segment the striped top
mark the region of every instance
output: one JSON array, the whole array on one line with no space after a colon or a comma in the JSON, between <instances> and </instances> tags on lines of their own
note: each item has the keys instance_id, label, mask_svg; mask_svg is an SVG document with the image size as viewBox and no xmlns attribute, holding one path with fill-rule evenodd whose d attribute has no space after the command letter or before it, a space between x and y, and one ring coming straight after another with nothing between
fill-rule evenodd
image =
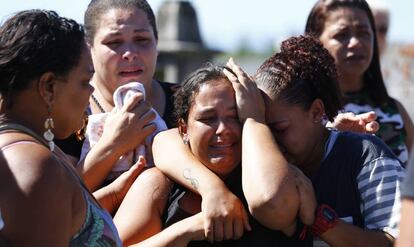
<instances>
[{"instance_id":1,"label":"striped top","mask_svg":"<svg viewBox=\"0 0 414 247\"><path fill-rule=\"evenodd\" d=\"M395 238L398 236L398 225L400 218L400 208L401 210L400 193L401 183L405 174L404 170L395 159L387 158L378 158L364 165L360 173L357 178L358 184L358 188L361 194L361 207L367 230L368 229L377 229L388 233Z\"/></svg>"},{"instance_id":2,"label":"striped top","mask_svg":"<svg viewBox=\"0 0 414 247\"><path fill-rule=\"evenodd\" d=\"M314 187L316 196L318 203L324 203L329 205L336 210L340 219L345 222L349 223L364 229L376 230L380 230L388 233L395 238L398 236L398 225L400 218L400 195L401 183L405 175L405 171L402 164L385 143L377 137L369 135L362 135L353 133L332 131L329 139L326 145L326 155L319 169L310 176ZM327 246L319 243L314 246Z\"/></svg>"}]
</instances>

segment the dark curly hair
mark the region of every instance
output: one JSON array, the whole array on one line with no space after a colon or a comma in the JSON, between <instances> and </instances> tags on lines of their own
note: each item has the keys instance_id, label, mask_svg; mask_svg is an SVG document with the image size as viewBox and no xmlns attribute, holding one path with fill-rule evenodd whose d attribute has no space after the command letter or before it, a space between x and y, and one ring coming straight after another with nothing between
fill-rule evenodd
<instances>
[{"instance_id":1,"label":"dark curly hair","mask_svg":"<svg viewBox=\"0 0 414 247\"><path fill-rule=\"evenodd\" d=\"M380 64L378 45L376 34L374 18L368 4L365 0L319 0L313 7L307 19L305 33L313 35L318 38L319 38L324 29L325 23L330 13L336 9L346 7L359 9L366 13L373 33L373 49L373 56L370 64L364 75L364 88L366 91L378 106L383 106L388 103L389 97L384 82L381 71Z\"/></svg>"},{"instance_id":2,"label":"dark curly hair","mask_svg":"<svg viewBox=\"0 0 414 247\"><path fill-rule=\"evenodd\" d=\"M319 98L323 101L328 119L332 121L342 106L337 80L337 76L333 58L317 39L308 35L303 36L293 37L282 42L281 51L275 54L265 61L259 68L255 75L255 79L259 87L266 92L278 97L290 104L301 105L303 109L308 110L314 100Z\"/></svg>"},{"instance_id":3,"label":"dark curly hair","mask_svg":"<svg viewBox=\"0 0 414 247\"><path fill-rule=\"evenodd\" d=\"M153 11L150 6L146 0L92 0L89 4L85 13L84 18L84 23L86 31L86 37L89 44L93 45L93 41L101 19L100 17L108 11L112 9L125 9L136 8L141 10L146 14L154 33L155 39L158 40L158 33L156 23L156 19Z\"/></svg>"},{"instance_id":4,"label":"dark curly hair","mask_svg":"<svg viewBox=\"0 0 414 247\"><path fill-rule=\"evenodd\" d=\"M195 98L198 93L201 86L206 83L223 79L228 81L227 77L223 71L225 69L230 72L234 74L234 72L228 68L223 66L217 66L207 63L202 67L198 69L187 77L181 85L181 87L175 92L174 97L174 115L177 122L181 119L187 122L190 109L193 103Z\"/></svg>"},{"instance_id":5,"label":"dark curly hair","mask_svg":"<svg viewBox=\"0 0 414 247\"><path fill-rule=\"evenodd\" d=\"M82 51L85 47L84 31L82 26L73 20L61 17L55 11L39 10L29 10L19 12L4 22L0 29L0 92L3 97L7 99L9 108L12 104L11 96L16 92L26 89L32 80L36 79L46 72L52 72L59 76L65 76L78 64Z\"/></svg>"}]
</instances>

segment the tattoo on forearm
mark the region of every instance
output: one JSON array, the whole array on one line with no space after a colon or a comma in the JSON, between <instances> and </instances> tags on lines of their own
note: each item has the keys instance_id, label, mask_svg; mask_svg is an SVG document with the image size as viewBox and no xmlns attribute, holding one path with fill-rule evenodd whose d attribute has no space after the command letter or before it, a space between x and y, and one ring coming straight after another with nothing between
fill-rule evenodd
<instances>
[{"instance_id":1,"label":"tattoo on forearm","mask_svg":"<svg viewBox=\"0 0 414 247\"><path fill-rule=\"evenodd\" d=\"M198 189L199 185L199 183L197 179L193 177L192 178L191 169L189 168L187 168L183 170L183 174L182 174L185 179L189 180L189 181L193 187L194 189Z\"/></svg>"}]
</instances>

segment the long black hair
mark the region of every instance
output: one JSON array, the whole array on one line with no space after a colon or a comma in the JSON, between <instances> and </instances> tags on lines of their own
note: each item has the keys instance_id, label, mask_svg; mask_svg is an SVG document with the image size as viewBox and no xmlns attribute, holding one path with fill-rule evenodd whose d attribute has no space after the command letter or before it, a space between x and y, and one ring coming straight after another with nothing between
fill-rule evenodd
<instances>
[{"instance_id":1,"label":"long black hair","mask_svg":"<svg viewBox=\"0 0 414 247\"><path fill-rule=\"evenodd\" d=\"M363 77L364 83L364 89L378 106L384 106L390 98L387 92L382 75L381 71L378 46L374 18L369 6L365 0L319 0L313 7L308 17L305 30L306 34L314 35L315 37L319 38L324 29L325 23L330 13L336 9L345 7L350 8L356 8L361 10L366 13L373 33L373 54L371 62L368 68L364 73Z\"/></svg>"},{"instance_id":2,"label":"long black hair","mask_svg":"<svg viewBox=\"0 0 414 247\"><path fill-rule=\"evenodd\" d=\"M229 81L229 80L223 71L225 69L231 73L235 74L231 69L223 66L217 66L210 63L206 63L206 64L189 75L184 81L174 95L175 120L177 120L177 124L181 119L187 122L190 109L193 103L195 98L199 91L201 86L206 83L214 81L223 80Z\"/></svg>"}]
</instances>

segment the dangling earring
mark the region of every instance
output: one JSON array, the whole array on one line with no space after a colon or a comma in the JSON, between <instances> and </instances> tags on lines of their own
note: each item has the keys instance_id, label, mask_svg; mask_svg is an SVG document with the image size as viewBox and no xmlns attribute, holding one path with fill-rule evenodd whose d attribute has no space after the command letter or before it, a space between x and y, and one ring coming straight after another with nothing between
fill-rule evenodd
<instances>
[{"instance_id":1,"label":"dangling earring","mask_svg":"<svg viewBox=\"0 0 414 247\"><path fill-rule=\"evenodd\" d=\"M187 145L189 144L189 141L188 134L183 134L182 139L184 144Z\"/></svg>"},{"instance_id":2,"label":"dangling earring","mask_svg":"<svg viewBox=\"0 0 414 247\"><path fill-rule=\"evenodd\" d=\"M50 130L54 128L54 122L51 116L51 108L49 105L48 113L49 111L49 115L46 119L44 123L45 132L43 133L43 137L45 138L48 143L50 151L54 152L55 145L53 141L54 137L54 135L52 131Z\"/></svg>"},{"instance_id":3,"label":"dangling earring","mask_svg":"<svg viewBox=\"0 0 414 247\"><path fill-rule=\"evenodd\" d=\"M82 129L80 129L75 133L77 141L81 141L85 139L86 128L88 123L88 115L85 111L83 119L81 120L83 120L83 124L81 128Z\"/></svg>"}]
</instances>

